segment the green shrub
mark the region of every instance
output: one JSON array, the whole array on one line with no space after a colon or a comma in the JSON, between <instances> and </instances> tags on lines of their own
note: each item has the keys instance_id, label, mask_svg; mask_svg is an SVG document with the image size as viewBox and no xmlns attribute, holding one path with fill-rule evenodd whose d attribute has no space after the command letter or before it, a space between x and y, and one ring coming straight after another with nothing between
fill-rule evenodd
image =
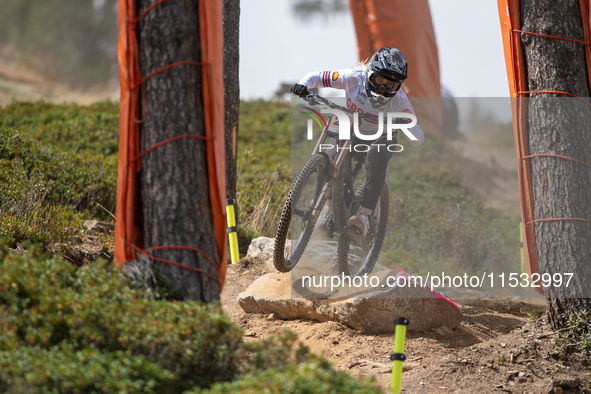
<instances>
[{"instance_id":1,"label":"green shrub","mask_svg":"<svg viewBox=\"0 0 591 394\"><path fill-rule=\"evenodd\" d=\"M174 384L178 379L175 374L162 368L157 364L146 361L145 356L135 356L128 352L119 351L111 352L104 352L91 348L76 348L69 343L49 348L19 347L10 352L0 350L0 389L5 393L38 392L61 393L121 392L132 393L152 393L165 392L167 384Z\"/></svg>"},{"instance_id":2,"label":"green shrub","mask_svg":"<svg viewBox=\"0 0 591 394\"><path fill-rule=\"evenodd\" d=\"M54 149L72 154L88 153L94 156L108 157L112 156L116 158L118 151L119 103L115 102L105 101L86 106L81 106L74 104L54 104L41 101L37 102L15 102L5 107L0 109L0 129L11 129L18 130L21 135L34 139L47 146L52 146Z\"/></svg>"},{"instance_id":3,"label":"green shrub","mask_svg":"<svg viewBox=\"0 0 591 394\"><path fill-rule=\"evenodd\" d=\"M15 102L0 111L0 235L15 243L27 239L45 244L67 240L69 227L78 227L82 218L112 219L96 202L110 210L114 207L116 183L118 107L116 103L104 102L87 107L72 105ZM474 192L461 181L465 164L448 142L435 135L428 134L424 143L418 148L411 148L401 133L400 141L404 146L404 152L395 154L389 164L388 181L392 198L389 236L393 241L385 246L380 261L383 265L407 268L413 272L424 271L429 264L448 271L475 271L519 266L518 224L499 211L485 208ZM278 220L290 186L291 125L290 107L285 104L259 100L241 102L238 141L238 225L252 235L274 236ZM305 157L311 148L300 149ZM241 240L250 238L241 233ZM10 126L15 130L1 130Z\"/></svg>"},{"instance_id":4,"label":"green shrub","mask_svg":"<svg viewBox=\"0 0 591 394\"><path fill-rule=\"evenodd\" d=\"M576 346L589 358L591 358L591 312L586 310L581 312L568 312L563 315L565 321L563 325L564 326L561 338L557 340L557 345L560 345L558 352L558 356L564 358L566 355L574 350Z\"/></svg>"},{"instance_id":5,"label":"green shrub","mask_svg":"<svg viewBox=\"0 0 591 394\"><path fill-rule=\"evenodd\" d=\"M292 393L296 394L337 393L382 393L381 389L373 385L372 381L358 380L344 372L338 371L326 360L309 353L308 348L298 343L296 334L288 330L284 330L275 336L245 345L245 349L250 355L239 377L235 381L214 384L210 389L193 391L194 394L239 393Z\"/></svg>"},{"instance_id":6,"label":"green shrub","mask_svg":"<svg viewBox=\"0 0 591 394\"><path fill-rule=\"evenodd\" d=\"M383 393L381 389L375 386L369 381L360 381L353 378L345 372L336 371L327 361L312 357L305 362L289 366L285 371L274 369L259 371L251 375L245 375L233 382L215 384L211 389L203 391L199 390L192 392L196 394L200 393L205 394L239 393L244 394L272 393L291 394L315 394L320 393L333 394L344 393L377 394Z\"/></svg>"},{"instance_id":7,"label":"green shrub","mask_svg":"<svg viewBox=\"0 0 591 394\"><path fill-rule=\"evenodd\" d=\"M295 334L286 330L275 336L252 343L242 343L242 331L223 314L219 303L207 305L192 301L172 302L156 300L128 286L126 276L106 262L101 260L79 268L57 257L50 257L32 246L30 255L20 256L1 246L0 251L0 371L0 392L14 393L29 392L79 393L83 392L158 393L178 393L188 390L207 389L216 383L235 381L227 385L214 385L211 392L227 392L253 386L251 392L261 387L295 392L316 392L320 389L330 392L379 392L369 382L360 382L343 372L338 372L326 361L313 355L298 342ZM268 387L255 382L262 377Z\"/></svg>"},{"instance_id":8,"label":"green shrub","mask_svg":"<svg viewBox=\"0 0 591 394\"><path fill-rule=\"evenodd\" d=\"M0 377L0 389L7 391L15 390L26 377L32 391L41 390L51 381L59 392L82 392L87 384L99 385L97 391L110 392L115 380L122 379L118 387L127 387L132 392L141 392L149 382L154 387L174 388L176 392L195 387L206 387L216 381L230 380L237 372L241 332L222 312L219 304L205 305L195 302L169 302L144 299L142 293L131 289L123 283L120 272L99 262L78 269L62 259L33 253L34 257L7 254L5 247L0 256L0 347L0 369L5 370ZM79 380L72 381L68 377L82 371L84 363L92 365L95 371L89 375L81 374ZM18 360L39 358L48 360L45 364L28 363ZM63 368L68 359L73 371ZM125 368L114 368L114 360ZM1 366L15 364L14 368L6 369ZM67 384L74 384L75 388L68 388Z\"/></svg>"},{"instance_id":9,"label":"green shrub","mask_svg":"<svg viewBox=\"0 0 591 394\"><path fill-rule=\"evenodd\" d=\"M2 185L2 205L8 200L20 200L24 199L41 200L48 204L55 205L69 205L76 209L86 209L101 217L106 214L93 203L98 202L104 206L113 206L116 187L116 173L111 172L101 160L83 156L74 156L58 152L29 138L23 137L17 132L13 130L0 130L0 181Z\"/></svg>"},{"instance_id":10,"label":"green shrub","mask_svg":"<svg viewBox=\"0 0 591 394\"><path fill-rule=\"evenodd\" d=\"M22 135L15 130L0 130L0 238L4 238L12 244L26 240L46 245L58 242L64 242L72 232L71 228L77 228L82 218L91 219L110 220L109 215L98 204L110 208L114 207L116 192L116 172L100 159L85 155L62 153Z\"/></svg>"},{"instance_id":11,"label":"green shrub","mask_svg":"<svg viewBox=\"0 0 591 394\"><path fill-rule=\"evenodd\" d=\"M40 243L47 247L53 243L64 242L85 219L97 219L110 222L111 217L104 209L113 210L115 205L118 143L118 103L106 101L87 106L71 104L58 105L40 101L36 102L14 102L0 110L0 236L13 244L27 240Z\"/></svg>"}]
</instances>

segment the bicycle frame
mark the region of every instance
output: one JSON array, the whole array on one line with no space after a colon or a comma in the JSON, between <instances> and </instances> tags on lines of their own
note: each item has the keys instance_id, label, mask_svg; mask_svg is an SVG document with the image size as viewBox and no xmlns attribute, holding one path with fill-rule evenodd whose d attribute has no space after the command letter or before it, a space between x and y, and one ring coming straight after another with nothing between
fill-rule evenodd
<instances>
[{"instance_id":1,"label":"bicycle frame","mask_svg":"<svg viewBox=\"0 0 591 394\"><path fill-rule=\"evenodd\" d=\"M314 208L307 219L314 225L327 200L331 197L334 199L340 197L332 195L334 183L338 180L348 186L353 196L347 205L339 209L333 211L335 225L331 232L338 233L346 232L353 236L357 236L356 234L347 230L346 228L352 203L356 202L354 195L354 182L362 167L362 161L358 160L354 168L351 168L354 153L350 152L352 142L349 140L344 141L339 147L336 155L333 159L327 154L321 151L320 146L324 144L329 137L334 137L324 128L312 153L312 155L319 153L327 156L330 164L330 171L324 184L321 192L315 203Z\"/></svg>"},{"instance_id":2,"label":"bicycle frame","mask_svg":"<svg viewBox=\"0 0 591 394\"><path fill-rule=\"evenodd\" d=\"M312 152L294 179L278 224L273 256L275 268L281 272L290 272L302 256L319 219L328 200L332 199L332 209L327 218L325 230L329 237L334 237L335 233L339 234L338 241L337 265L340 271L349 275L351 266L355 275L370 272L374 266L384 239L387 220L389 199L387 187L383 186L379 200L379 209L369 216L369 231L364 235L355 227L349 228L348 223L351 216L360 208L365 190L363 182L356 188L354 183L360 172L366 159L366 151L357 151L357 141L348 139L338 140L338 134L330 125L326 125L318 139ZM358 113L314 94L310 94L303 99L313 105L320 104L351 114ZM358 249L357 262L362 264L358 267L349 264L348 258L351 245ZM337 139L336 152L328 151L323 152L323 146L329 137ZM369 118L381 121L380 117L366 113L359 113L356 120ZM285 243L291 230L293 238L290 247ZM294 227L293 216L301 217L301 223ZM357 131L355 121L352 128Z\"/></svg>"},{"instance_id":3,"label":"bicycle frame","mask_svg":"<svg viewBox=\"0 0 591 394\"><path fill-rule=\"evenodd\" d=\"M327 232L330 237L333 237L334 233L340 234L344 233L356 238L360 238L358 234L350 230L347 225L353 203L360 202L362 197L355 196L354 182L362 166L362 161L358 159L354 169L351 168L351 161L360 156L350 151L352 148L352 140L346 140L338 145L337 153L333 159L326 153L321 151L321 147L329 137L334 138L338 141L338 135L324 128L316 144L312 154L322 154L326 156L329 162L330 170L326 180L312 210L306 219L315 225L318 218L327 200L332 196L333 202L342 196L332 195L335 182L340 181L348 188L350 199L345 198L344 204L336 204L333 207L333 214L334 228L327 227ZM357 113L360 119L367 119L379 120L377 116L366 113L358 113L348 108L338 105L323 97L311 93L303 99L314 105L317 104L323 104L333 109L338 109L344 112L352 114Z\"/></svg>"}]
</instances>

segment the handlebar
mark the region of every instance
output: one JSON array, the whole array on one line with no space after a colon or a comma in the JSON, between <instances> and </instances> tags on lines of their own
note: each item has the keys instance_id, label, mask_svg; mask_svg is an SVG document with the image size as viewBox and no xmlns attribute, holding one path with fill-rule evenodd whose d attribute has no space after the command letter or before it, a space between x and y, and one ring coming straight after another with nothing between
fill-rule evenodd
<instances>
[{"instance_id":1,"label":"handlebar","mask_svg":"<svg viewBox=\"0 0 591 394\"><path fill-rule=\"evenodd\" d=\"M359 118L364 119L372 119L378 122L379 117L375 115L367 113L361 112L361 113L339 105L327 99L312 92L310 92L307 96L301 97L306 101L312 105L324 104L325 105L332 109L336 109L352 114L358 113Z\"/></svg>"}]
</instances>

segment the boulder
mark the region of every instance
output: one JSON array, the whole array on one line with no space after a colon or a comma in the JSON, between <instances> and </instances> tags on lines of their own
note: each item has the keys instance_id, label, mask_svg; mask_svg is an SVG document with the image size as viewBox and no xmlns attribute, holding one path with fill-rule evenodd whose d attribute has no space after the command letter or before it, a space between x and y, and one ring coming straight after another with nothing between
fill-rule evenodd
<instances>
[{"instance_id":1,"label":"boulder","mask_svg":"<svg viewBox=\"0 0 591 394\"><path fill-rule=\"evenodd\" d=\"M275 318L286 319L309 319L319 321L337 321L368 334L391 333L395 329L393 322L396 317L404 316L410 320L409 329L426 331L443 327L453 330L462 320L462 314L458 306L438 293L414 283L400 287L394 284L399 277L409 278L402 270L389 270L385 269L370 275L377 277L369 286L362 285L358 287L345 283L336 287L329 281L327 286L318 286L304 275L300 276L289 273L271 273L258 278L242 293L237 298L238 303L246 313L256 313L273 314ZM340 276L347 283L347 277Z\"/></svg>"}]
</instances>

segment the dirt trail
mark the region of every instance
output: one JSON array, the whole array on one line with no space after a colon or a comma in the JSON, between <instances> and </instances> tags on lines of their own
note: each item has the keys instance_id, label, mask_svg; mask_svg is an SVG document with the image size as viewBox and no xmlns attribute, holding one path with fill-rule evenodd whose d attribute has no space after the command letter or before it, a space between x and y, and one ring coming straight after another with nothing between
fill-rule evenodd
<instances>
[{"instance_id":1,"label":"dirt trail","mask_svg":"<svg viewBox=\"0 0 591 394\"><path fill-rule=\"evenodd\" d=\"M410 331L407 338L406 354L408 358L404 365L403 382L404 393L547 393L552 380L581 378L581 388L563 393L591 393L589 378L590 369L587 361L581 357L573 356L566 362L552 356L556 334L543 338L537 338L540 334L552 331L543 318L534 320L530 316L543 308L543 300L536 305L509 299L468 300L456 299L464 314L464 321L449 334L441 335L434 332ZM340 369L358 375L375 377L376 383L388 393L391 378L389 355L393 351L394 335L367 335L335 322L320 323L306 320L277 321L271 316L245 314L236 302L236 296L243 291L257 278L268 271L263 264L245 260L229 267L222 298L222 306L233 322L244 328L248 340L254 341L271 335L286 327L297 333L301 341L317 354L321 354L331 361Z\"/></svg>"}]
</instances>

